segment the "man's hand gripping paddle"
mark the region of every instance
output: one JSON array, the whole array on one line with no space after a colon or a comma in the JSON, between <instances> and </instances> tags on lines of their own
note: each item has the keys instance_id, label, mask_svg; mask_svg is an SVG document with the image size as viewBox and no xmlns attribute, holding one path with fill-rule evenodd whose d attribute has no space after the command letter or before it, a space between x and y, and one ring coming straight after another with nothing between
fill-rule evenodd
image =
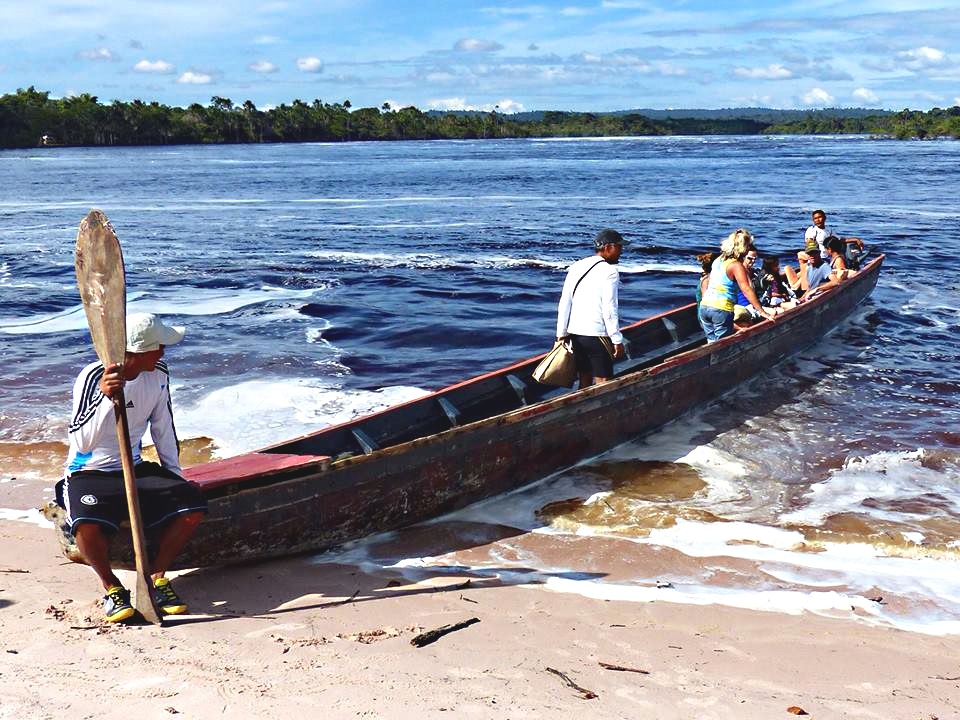
<instances>
[{"instance_id":1,"label":"man's hand gripping paddle","mask_svg":"<svg viewBox=\"0 0 960 720\"><path fill-rule=\"evenodd\" d=\"M107 217L100 210L91 210L80 224L76 242L75 259L77 282L95 350L105 369L114 364L124 365L126 350L126 307L125 274L120 244ZM133 606L149 623L162 624L162 616L154 601L146 543L138 499L123 388L113 398L117 432L135 557L137 578Z\"/></svg>"}]
</instances>

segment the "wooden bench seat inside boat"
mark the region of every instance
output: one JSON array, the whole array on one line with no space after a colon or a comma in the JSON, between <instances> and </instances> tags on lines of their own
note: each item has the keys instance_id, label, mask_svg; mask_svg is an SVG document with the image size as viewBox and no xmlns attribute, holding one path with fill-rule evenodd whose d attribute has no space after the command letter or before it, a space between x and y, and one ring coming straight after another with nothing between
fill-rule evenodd
<instances>
[{"instance_id":1,"label":"wooden bench seat inside boat","mask_svg":"<svg viewBox=\"0 0 960 720\"><path fill-rule=\"evenodd\" d=\"M307 468L321 468L330 462L331 457L323 455L313 455L254 452L184 469L184 477L200 486L204 491L244 481L252 478L273 475L289 471L300 470Z\"/></svg>"}]
</instances>

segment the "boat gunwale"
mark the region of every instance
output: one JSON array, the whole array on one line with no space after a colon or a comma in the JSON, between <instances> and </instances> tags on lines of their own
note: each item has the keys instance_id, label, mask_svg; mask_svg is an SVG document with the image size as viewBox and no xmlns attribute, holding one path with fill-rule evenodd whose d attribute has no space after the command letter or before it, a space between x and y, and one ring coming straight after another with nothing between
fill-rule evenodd
<instances>
[{"instance_id":1,"label":"boat gunwale","mask_svg":"<svg viewBox=\"0 0 960 720\"><path fill-rule=\"evenodd\" d=\"M356 464L380 460L426 444L443 441L494 423L508 424L549 412L553 409L582 402L617 391L624 386L681 366L745 341L766 334L780 323L796 319L831 301L837 294L877 274L886 254L880 254L864 265L858 273L842 284L818 295L788 311L790 318L783 320L765 319L718 341L679 351L649 367L633 369L604 383L546 398L536 402L460 425L380 448L368 454L359 454L330 461L322 467L311 468L310 473L298 472L299 466L290 466L279 476L273 476L267 484L272 485L313 476L321 476ZM492 377L508 375L511 371L543 358L547 352L496 370L473 377L400 404L396 405L272 445L225 459L235 461L244 456L265 453L329 432L355 426L372 418L399 411L403 408ZM232 488L234 492L253 491L264 486L255 477L211 484L210 491ZM643 319L623 328L627 332L671 315L688 310L697 303L689 303ZM206 484L200 481L201 490Z\"/></svg>"}]
</instances>

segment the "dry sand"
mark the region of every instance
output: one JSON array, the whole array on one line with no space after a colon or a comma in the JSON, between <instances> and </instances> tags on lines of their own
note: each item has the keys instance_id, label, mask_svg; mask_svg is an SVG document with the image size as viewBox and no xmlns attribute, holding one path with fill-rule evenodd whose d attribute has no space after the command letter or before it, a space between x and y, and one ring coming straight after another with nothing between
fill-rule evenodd
<instances>
[{"instance_id":1,"label":"dry sand","mask_svg":"<svg viewBox=\"0 0 960 720\"><path fill-rule=\"evenodd\" d=\"M197 614L170 620L163 627L106 625L99 622L98 585L88 568L66 563L58 554L51 531L24 523L0 520L0 719L164 718L450 718L790 718L795 707L815 718L960 718L960 642L808 615L793 616L716 607L599 601L549 591L541 586L506 586L488 579L442 576L411 586L389 571L367 574L352 566L316 565L307 557L184 573L175 585ZM419 632L474 618L480 621L419 649L409 642ZM558 671L597 697L589 699L548 668ZM602 662L643 672L605 670Z\"/></svg>"}]
</instances>

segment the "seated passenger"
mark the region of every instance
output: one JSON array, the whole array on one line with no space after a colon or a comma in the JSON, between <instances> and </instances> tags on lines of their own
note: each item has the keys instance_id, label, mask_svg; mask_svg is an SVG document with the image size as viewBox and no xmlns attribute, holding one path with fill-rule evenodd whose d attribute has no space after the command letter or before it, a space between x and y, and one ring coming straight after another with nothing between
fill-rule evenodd
<instances>
[{"instance_id":1,"label":"seated passenger","mask_svg":"<svg viewBox=\"0 0 960 720\"><path fill-rule=\"evenodd\" d=\"M752 243L752 235L746 230L741 228L731 233L721 244L721 254L713 263L707 286L698 310L698 318L709 343L715 342L734 332L734 309L738 286L744 293L750 305L764 315L773 316L772 310L762 307L751 286L749 276L741 260L747 255Z\"/></svg>"},{"instance_id":2,"label":"seated passenger","mask_svg":"<svg viewBox=\"0 0 960 720\"><path fill-rule=\"evenodd\" d=\"M701 274L698 283L696 294L696 301L698 305L701 301L708 282L711 269L714 260L718 257L719 253L714 252L710 252L696 256L697 261L701 264Z\"/></svg>"},{"instance_id":3,"label":"seated passenger","mask_svg":"<svg viewBox=\"0 0 960 720\"><path fill-rule=\"evenodd\" d=\"M734 323L741 325L749 325L758 320L763 319L763 315L752 307L743 290L739 290L734 312ZM758 262L758 252L755 246L751 246L743 260L743 264L749 276L751 287L758 298L762 292L762 272Z\"/></svg>"},{"instance_id":4,"label":"seated passenger","mask_svg":"<svg viewBox=\"0 0 960 720\"><path fill-rule=\"evenodd\" d=\"M848 268L844 255L845 246L842 240L834 236L830 236L825 240L828 262L831 269L830 276L839 283L847 279L856 273L856 271Z\"/></svg>"},{"instance_id":5,"label":"seated passenger","mask_svg":"<svg viewBox=\"0 0 960 720\"><path fill-rule=\"evenodd\" d=\"M786 266L785 271L791 289L804 301L808 299L815 293L836 285L837 281L830 277L831 266L821 258L820 250L815 240L809 240L804 251L798 254L799 266L799 273L794 271L792 267Z\"/></svg>"},{"instance_id":6,"label":"seated passenger","mask_svg":"<svg viewBox=\"0 0 960 720\"><path fill-rule=\"evenodd\" d=\"M785 275L781 272L779 259L771 256L763 261L761 277L761 292L760 297L761 305L772 308L778 313L796 306L796 294L791 290Z\"/></svg>"}]
</instances>

